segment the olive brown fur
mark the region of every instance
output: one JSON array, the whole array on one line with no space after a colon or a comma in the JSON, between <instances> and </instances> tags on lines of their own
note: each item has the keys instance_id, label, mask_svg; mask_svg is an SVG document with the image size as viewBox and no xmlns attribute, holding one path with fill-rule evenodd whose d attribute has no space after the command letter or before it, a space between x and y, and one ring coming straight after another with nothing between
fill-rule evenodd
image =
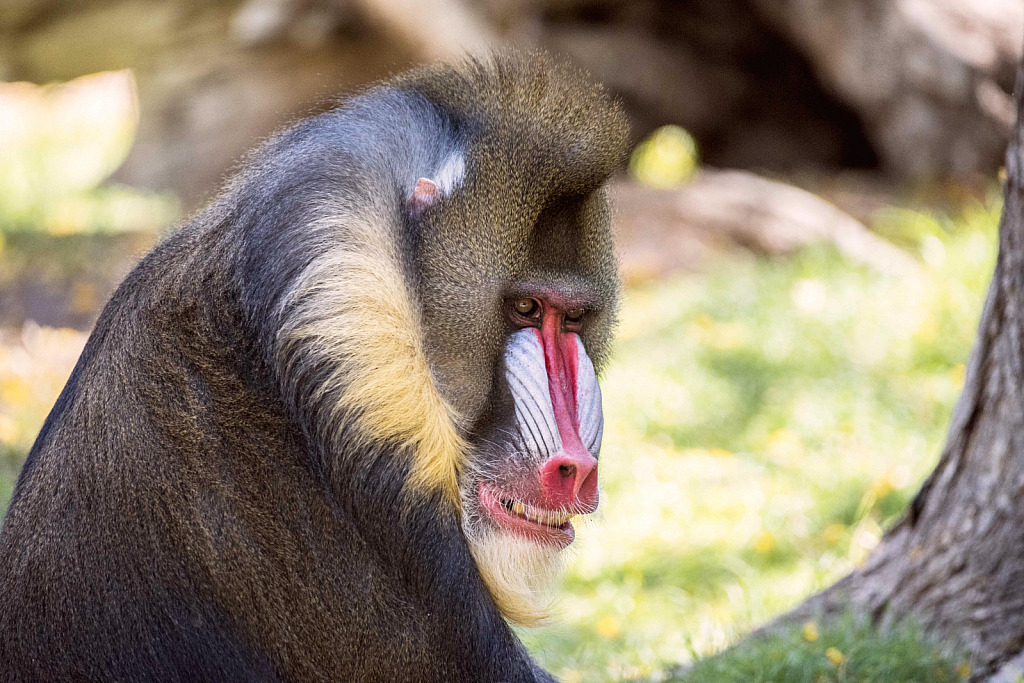
<instances>
[{"instance_id":1,"label":"olive brown fur","mask_svg":"<svg viewBox=\"0 0 1024 683\"><path fill-rule=\"evenodd\" d=\"M29 453L0 532L0 681L549 681L508 626L516 598L486 584L464 534L464 489L482 436L497 416L506 300L538 283L585 300L589 316L579 335L598 369L606 362L619 291L604 183L623 160L627 130L619 108L588 78L543 56L500 53L486 59L413 71L282 131L253 152L220 196L147 255L119 287L101 314L78 363ZM422 176L450 179L439 199L419 212L408 210L410 194Z\"/></svg>"}]
</instances>

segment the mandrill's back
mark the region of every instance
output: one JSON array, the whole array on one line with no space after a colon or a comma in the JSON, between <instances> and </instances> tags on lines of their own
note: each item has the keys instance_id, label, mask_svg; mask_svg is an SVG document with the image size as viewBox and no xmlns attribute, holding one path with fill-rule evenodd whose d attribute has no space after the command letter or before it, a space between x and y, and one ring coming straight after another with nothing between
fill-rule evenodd
<instances>
[{"instance_id":1,"label":"mandrill's back","mask_svg":"<svg viewBox=\"0 0 1024 683\"><path fill-rule=\"evenodd\" d=\"M373 656L401 657L403 643L381 642L399 634L360 629L351 601L362 599L361 611L375 609L401 619L403 606L387 604L387 575L375 570L354 529L333 508L311 465L308 445L263 377L262 360L247 342L224 283L207 274L219 258L207 226L191 225L151 253L115 293L29 455L0 533L0 681L273 681L288 661L288 680L351 679L374 669ZM402 634L412 646L418 635ZM381 597L367 602L366 590Z\"/></svg>"},{"instance_id":2,"label":"mandrill's back","mask_svg":"<svg viewBox=\"0 0 1024 683\"><path fill-rule=\"evenodd\" d=\"M234 547L244 569L263 544L253 535L250 542L223 544L220 539L241 540L250 533L239 523L242 506L226 505L222 494L247 498L245 475L226 476L257 448L256 439L229 427L216 405L229 400L238 418L257 421L251 434L279 449L288 439L281 417L272 415L252 390L223 382L229 367L242 365L244 350L201 335L194 327L222 301L203 302L179 275L193 230L186 229L165 243L139 265L108 303L75 369L35 442L18 482L0 536L0 676L8 680L144 680L187 680L186 671L210 671L210 680L273 680L273 667L245 641L234 636L219 594L225 579L210 571L207 557Z\"/></svg>"}]
</instances>

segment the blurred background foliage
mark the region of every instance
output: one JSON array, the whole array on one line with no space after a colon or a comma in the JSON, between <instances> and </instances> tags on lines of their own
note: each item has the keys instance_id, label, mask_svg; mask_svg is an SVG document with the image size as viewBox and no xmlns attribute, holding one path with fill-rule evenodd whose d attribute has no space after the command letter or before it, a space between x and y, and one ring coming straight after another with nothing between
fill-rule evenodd
<instances>
[{"instance_id":1,"label":"blurred background foliage","mask_svg":"<svg viewBox=\"0 0 1024 683\"><path fill-rule=\"evenodd\" d=\"M55 235L132 230L157 230L171 223L177 216L177 201L171 193L156 194L114 184L102 184L123 162L131 147L138 125L138 104L131 71L101 73L77 79L69 83L39 86L28 83L0 83L0 148L5 152L0 158L0 232L9 233L21 230L42 231Z\"/></svg>"},{"instance_id":2,"label":"blurred background foliage","mask_svg":"<svg viewBox=\"0 0 1024 683\"><path fill-rule=\"evenodd\" d=\"M730 237L674 217L674 232L705 235L698 254L652 270L628 250L642 235L623 229L624 264L629 281L615 355L603 383L607 424L602 463L602 510L584 525L568 560L566 588L558 599L554 624L522 635L541 662L565 681L668 680L675 664L719 652L742 634L842 576L862 561L904 509L939 456L994 264L1000 203L997 170L990 157L958 175L947 167L919 175L884 164L885 149L875 146L862 156L848 150L826 163L814 155L768 172L773 177L813 191L849 212L851 223L895 246L908 263L890 269L869 258L851 258L848 242L826 233L776 250L755 239ZM147 133L146 102L162 108L161 96L140 97L134 72L117 69L54 84L0 83L0 509L7 503L23 459L85 343L89 327L112 288L159 235L215 188L208 168L200 185L189 185L186 160L208 144L214 157L228 154L208 138L184 136L185 158ZM749 681L770 662L791 661L790 673L755 680L874 681L885 648L853 624L819 636L813 623L789 640L767 646L725 672L699 667L688 680ZM613 194L635 185L678 204L688 189L709 181L705 152L718 163L747 158L705 123L692 130L654 114L642 121L626 178L616 179ZM940 658L909 631L890 639L908 663L904 680L955 680L966 677L963 662ZM279 37L264 43L250 2L229 17L259 59L282 48ZM763 125L757 145L801 145L801 138ZM295 24L300 11L281 25L316 46L318 23ZM46 22L19 24L0 13L0 34L14 25L30 35ZM880 166L865 176L843 170L855 157ZM213 95L202 115L225 131ZM751 221L760 200L747 197L738 221ZM261 105L279 118L285 105L271 97ZM239 125L246 146L264 130ZM204 80L219 91L247 80ZM194 133L195 111L175 121ZM842 145L869 143L845 129ZM817 204L800 204L799 215L815 215ZM300 88L310 102L328 93ZM156 19L135 31L163 30ZM649 102L633 113L664 111ZM811 148L822 139L811 134L802 143ZM344 59L359 60L358 45ZM301 62L314 70L320 57ZM0 48L0 72L9 53Z\"/></svg>"},{"instance_id":3,"label":"blurred background foliage","mask_svg":"<svg viewBox=\"0 0 1024 683\"><path fill-rule=\"evenodd\" d=\"M632 177L645 184L656 187L669 188L685 180L693 174L698 164L696 143L691 135L681 127L673 125L667 125L661 127L635 147L629 162L629 171Z\"/></svg>"}]
</instances>

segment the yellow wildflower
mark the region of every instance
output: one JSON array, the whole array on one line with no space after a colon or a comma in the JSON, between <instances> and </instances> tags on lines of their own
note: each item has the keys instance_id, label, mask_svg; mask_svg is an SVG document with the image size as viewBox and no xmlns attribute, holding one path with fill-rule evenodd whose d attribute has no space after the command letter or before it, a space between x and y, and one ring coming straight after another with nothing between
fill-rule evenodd
<instances>
[{"instance_id":1,"label":"yellow wildflower","mask_svg":"<svg viewBox=\"0 0 1024 683\"><path fill-rule=\"evenodd\" d=\"M620 633L620 626L617 620L612 617L604 617L597 622L596 627L597 633L604 638L614 638Z\"/></svg>"},{"instance_id":2,"label":"yellow wildflower","mask_svg":"<svg viewBox=\"0 0 1024 683\"><path fill-rule=\"evenodd\" d=\"M845 658L841 651L834 647L830 647L826 650L825 655L833 665L838 666L842 665L845 660Z\"/></svg>"},{"instance_id":3,"label":"yellow wildflower","mask_svg":"<svg viewBox=\"0 0 1024 683\"><path fill-rule=\"evenodd\" d=\"M754 543L753 548L756 553L763 555L770 553L776 548L776 541L773 535L769 531L764 531L757 536Z\"/></svg>"}]
</instances>

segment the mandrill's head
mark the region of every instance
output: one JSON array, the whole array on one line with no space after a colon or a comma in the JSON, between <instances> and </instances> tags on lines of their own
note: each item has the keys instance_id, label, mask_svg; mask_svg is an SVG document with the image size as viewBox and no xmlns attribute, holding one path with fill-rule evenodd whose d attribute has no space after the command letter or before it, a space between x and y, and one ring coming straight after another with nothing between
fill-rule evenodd
<instances>
[{"instance_id":1,"label":"mandrill's head","mask_svg":"<svg viewBox=\"0 0 1024 683\"><path fill-rule=\"evenodd\" d=\"M546 591L561 552L574 541L573 517L595 512L599 499L598 470L603 421L598 374L606 361L620 293L605 183L624 157L627 131L623 114L601 89L575 70L535 57L498 57L489 63L412 75L395 86L418 93L439 110L448 140L432 172L409 179L407 211L427 362L436 388L451 409L467 447L456 469L464 531L484 580L505 616L521 623L535 623L542 617Z\"/></svg>"}]
</instances>

